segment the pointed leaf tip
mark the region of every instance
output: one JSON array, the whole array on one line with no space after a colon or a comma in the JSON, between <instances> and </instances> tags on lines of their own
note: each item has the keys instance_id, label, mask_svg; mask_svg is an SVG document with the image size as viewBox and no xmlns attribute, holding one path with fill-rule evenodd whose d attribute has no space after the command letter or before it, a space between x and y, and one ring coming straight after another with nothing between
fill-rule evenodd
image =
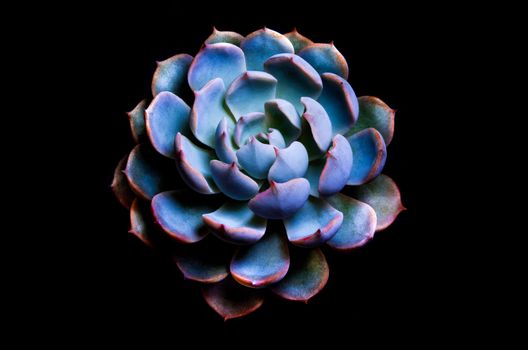
<instances>
[{"instance_id":1,"label":"pointed leaf tip","mask_svg":"<svg viewBox=\"0 0 528 350\"><path fill-rule=\"evenodd\" d=\"M285 34L285 35L290 41L293 45L296 54L297 54L303 49L308 46L313 44L313 42L309 39L302 35L298 32L297 28L293 27L295 28L290 32Z\"/></svg>"},{"instance_id":2,"label":"pointed leaf tip","mask_svg":"<svg viewBox=\"0 0 528 350\"><path fill-rule=\"evenodd\" d=\"M162 61L158 61L156 70L153 76L151 87L153 97L163 91L169 91L175 94L180 93L186 81L187 74L192 61L193 57L187 54L179 54Z\"/></svg>"},{"instance_id":3,"label":"pointed leaf tip","mask_svg":"<svg viewBox=\"0 0 528 350\"><path fill-rule=\"evenodd\" d=\"M207 45L219 43L227 43L239 46L244 37L238 33L230 31L221 31L217 29L217 28L213 26L213 31L211 35L205 40L205 44Z\"/></svg>"},{"instance_id":4,"label":"pointed leaf tip","mask_svg":"<svg viewBox=\"0 0 528 350\"><path fill-rule=\"evenodd\" d=\"M270 180L270 188L258 194L250 200L248 206L253 212L259 216L270 219L282 219L290 217L302 207L306 201L309 195L310 187L308 180L301 178L296 178L283 183L276 183Z\"/></svg>"},{"instance_id":5,"label":"pointed leaf tip","mask_svg":"<svg viewBox=\"0 0 528 350\"><path fill-rule=\"evenodd\" d=\"M309 161L306 149L300 142L294 141L289 147L282 149L274 148L276 155L275 161L269 170L268 178L270 181L281 182L286 182L292 179L303 177L307 170Z\"/></svg>"},{"instance_id":6,"label":"pointed leaf tip","mask_svg":"<svg viewBox=\"0 0 528 350\"><path fill-rule=\"evenodd\" d=\"M235 162L229 164L216 160L211 160L210 164L212 177L220 190L223 193L229 197L236 200L247 200L253 197L258 192L259 186L254 180L240 171Z\"/></svg>"},{"instance_id":7,"label":"pointed leaf tip","mask_svg":"<svg viewBox=\"0 0 528 350\"><path fill-rule=\"evenodd\" d=\"M129 119L132 136L135 142L139 143L143 141L147 138L147 133L145 123L145 110L147 102L145 98L137 104L132 111L126 113Z\"/></svg>"},{"instance_id":8,"label":"pointed leaf tip","mask_svg":"<svg viewBox=\"0 0 528 350\"><path fill-rule=\"evenodd\" d=\"M333 73L338 75L345 79L348 79L349 69L345 58L337 49L332 41L330 44L317 43L306 46L299 52L299 56L306 60L310 64L312 65L319 74L329 73Z\"/></svg>"},{"instance_id":9,"label":"pointed leaf tip","mask_svg":"<svg viewBox=\"0 0 528 350\"><path fill-rule=\"evenodd\" d=\"M249 34L242 40L241 47L245 54L248 70L258 70L262 71L264 62L269 58L277 54L286 53L294 54L294 48L291 42L283 35L265 27L264 28Z\"/></svg>"}]
</instances>

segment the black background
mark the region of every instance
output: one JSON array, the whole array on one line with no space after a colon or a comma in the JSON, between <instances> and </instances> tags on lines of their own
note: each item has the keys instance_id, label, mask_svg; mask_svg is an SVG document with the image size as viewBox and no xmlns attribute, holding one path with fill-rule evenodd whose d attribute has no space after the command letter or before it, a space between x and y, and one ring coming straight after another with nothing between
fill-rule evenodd
<instances>
[{"instance_id":1,"label":"black background","mask_svg":"<svg viewBox=\"0 0 528 350\"><path fill-rule=\"evenodd\" d=\"M448 65L452 56L453 37L438 29L454 25L458 20L456 13L443 8L423 9L353 4L346 9L336 3L320 4L309 10L308 5L288 6L263 2L256 10L234 5L197 5L191 8L175 2L150 2L142 5L104 6L78 6L68 20L69 25L83 29L75 33L69 56L74 60L82 82L75 94L80 107L76 124L83 156L77 165L83 168L84 186L76 191L83 203L77 206L80 216L66 244L75 264L67 274L72 287L60 294L69 308L67 319L92 320L86 328L90 337L100 334L125 334L129 339L146 333L154 337L181 337L189 331L203 331L204 338L221 336L233 340L242 335L251 336L256 343L261 338L284 336L308 339L324 337L352 339L366 338L368 334L396 334L412 340L417 335L432 336L436 339L459 330L466 318L466 309L452 310L453 302L464 297L457 285L459 280L453 272L456 245L444 229L447 220L441 204L449 193L443 189L450 175L436 156L445 150L446 137L453 140L456 132L443 126L445 94L440 93L447 79ZM127 232L129 228L128 213L114 199L110 186L115 165L133 146L125 112L150 93L150 84L156 61L184 52L194 55L215 25L220 30L233 30L245 35L264 26L285 33L295 28L315 42L333 42L350 64L349 81L358 95L375 95L397 110L395 136L388 150L388 158L384 173L392 177L400 187L404 204L407 208L387 230L379 233L366 246L348 254L327 253L331 278L323 291L306 305L283 301L270 295L258 311L246 317L224 322L203 300L198 286L185 281L175 266L154 254ZM448 314L455 315L448 324L441 321ZM455 95L459 86L453 84L448 93Z\"/></svg>"}]
</instances>

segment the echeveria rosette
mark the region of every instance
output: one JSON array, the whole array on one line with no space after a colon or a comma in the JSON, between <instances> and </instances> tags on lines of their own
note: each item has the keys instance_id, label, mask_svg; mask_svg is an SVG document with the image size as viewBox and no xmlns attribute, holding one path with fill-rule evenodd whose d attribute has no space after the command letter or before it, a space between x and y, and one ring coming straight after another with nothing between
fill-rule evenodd
<instances>
[{"instance_id":1,"label":"echeveria rosette","mask_svg":"<svg viewBox=\"0 0 528 350\"><path fill-rule=\"evenodd\" d=\"M329 268L321 247L328 246L337 250L346 251L363 245L378 231L387 228L403 209L398 188L391 178L381 174L394 130L394 111L376 97L364 96L358 98L348 82L349 65L333 44L314 43L295 31L283 35L265 27L244 37L237 33L214 30L196 56L180 54L159 63L152 81L152 100L142 100L129 114L132 135L138 145L118 165L112 186L119 201L131 211L132 233L149 245L171 255L186 278L203 284L203 294L208 304L226 319L246 315L263 305L263 287L286 299L307 301L323 288L328 278ZM177 95L189 87L194 93L194 101L186 101ZM340 192L347 186L352 197ZM162 240L156 239L155 231L162 232Z\"/></svg>"}]
</instances>

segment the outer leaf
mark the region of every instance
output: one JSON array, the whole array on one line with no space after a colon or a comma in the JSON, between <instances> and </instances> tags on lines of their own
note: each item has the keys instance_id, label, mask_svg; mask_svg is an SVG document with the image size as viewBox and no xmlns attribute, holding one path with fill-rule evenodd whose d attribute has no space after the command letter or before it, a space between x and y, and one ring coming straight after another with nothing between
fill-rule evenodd
<instances>
[{"instance_id":1,"label":"outer leaf","mask_svg":"<svg viewBox=\"0 0 528 350\"><path fill-rule=\"evenodd\" d=\"M239 284L235 282L230 278L226 278L226 279L218 283L207 285L203 287L203 296L210 307L226 320L244 316L258 309L264 303L264 298L260 291L243 287Z\"/></svg>"},{"instance_id":2,"label":"outer leaf","mask_svg":"<svg viewBox=\"0 0 528 350\"><path fill-rule=\"evenodd\" d=\"M276 294L283 298L290 300L306 302L321 291L327 283L329 275L329 267L324 255L318 247L314 249L291 249L291 266L286 276L280 282L273 286L271 290Z\"/></svg>"},{"instance_id":3,"label":"outer leaf","mask_svg":"<svg viewBox=\"0 0 528 350\"><path fill-rule=\"evenodd\" d=\"M343 134L350 130L350 129L358 119L359 109L358 101L354 91L348 82L339 76L331 73L322 74L323 88L323 92L317 101L323 106L330 117L333 129L333 134Z\"/></svg>"},{"instance_id":4,"label":"outer leaf","mask_svg":"<svg viewBox=\"0 0 528 350\"><path fill-rule=\"evenodd\" d=\"M268 28L264 28L250 34L242 40L241 47L245 54L248 70L263 70L263 64L268 58L277 54L286 53L294 54L294 49L292 43L287 38L281 34Z\"/></svg>"},{"instance_id":5,"label":"outer leaf","mask_svg":"<svg viewBox=\"0 0 528 350\"><path fill-rule=\"evenodd\" d=\"M258 71L247 71L233 81L226 94L225 99L227 105L237 120L243 115L253 112L264 112L264 103L269 100L275 98L276 92L277 80L271 75L267 73Z\"/></svg>"},{"instance_id":6,"label":"outer leaf","mask_svg":"<svg viewBox=\"0 0 528 350\"><path fill-rule=\"evenodd\" d=\"M252 244L258 241L265 233L267 221L260 217L256 216L253 212L249 210L246 203L236 202L227 202L217 210L211 213L202 215L204 223L221 239L231 243L240 244Z\"/></svg>"},{"instance_id":7,"label":"outer leaf","mask_svg":"<svg viewBox=\"0 0 528 350\"><path fill-rule=\"evenodd\" d=\"M347 184L350 185L360 185L370 181L380 174L385 164L387 152L385 144L381 135L378 131L372 128L365 129L351 136L348 140L352 149L354 156L351 172Z\"/></svg>"},{"instance_id":8,"label":"outer leaf","mask_svg":"<svg viewBox=\"0 0 528 350\"><path fill-rule=\"evenodd\" d=\"M310 97L316 99L320 94L323 88L321 78L315 69L308 64L305 60L298 56L293 54L278 54L268 59L264 64L264 69L278 80L277 91L277 97L283 99L287 100L293 104L299 114L302 113L303 107L301 103L301 97Z\"/></svg>"},{"instance_id":9,"label":"outer leaf","mask_svg":"<svg viewBox=\"0 0 528 350\"><path fill-rule=\"evenodd\" d=\"M235 78L246 71L246 66L244 54L240 48L234 45L227 43L218 43L216 44L207 44L202 48L193 61L189 69L188 78L189 86L195 91L199 90L210 81L216 78L221 78L225 86L229 86Z\"/></svg>"},{"instance_id":10,"label":"outer leaf","mask_svg":"<svg viewBox=\"0 0 528 350\"><path fill-rule=\"evenodd\" d=\"M245 286L253 288L260 288L279 281L285 276L288 270L290 263L287 240L280 234L273 232L268 232L262 239L253 245L239 248L232 260L230 267L231 273L236 281Z\"/></svg>"},{"instance_id":11,"label":"outer leaf","mask_svg":"<svg viewBox=\"0 0 528 350\"><path fill-rule=\"evenodd\" d=\"M330 44L317 43L305 47L304 49L299 52L299 56L305 59L310 64L321 74L329 72L340 76L346 80L348 77L349 72L348 65L345 58L343 56L332 43Z\"/></svg>"},{"instance_id":12,"label":"outer leaf","mask_svg":"<svg viewBox=\"0 0 528 350\"><path fill-rule=\"evenodd\" d=\"M284 34L290 41L293 45L296 54L298 54L301 50L309 45L313 44L313 42L299 33L295 27L294 30L288 33Z\"/></svg>"},{"instance_id":13,"label":"outer leaf","mask_svg":"<svg viewBox=\"0 0 528 350\"><path fill-rule=\"evenodd\" d=\"M394 132L394 128L395 110L390 108L390 107L377 97L367 96L363 96L358 98L360 111L359 114L358 121L351 130L350 134L356 133L364 129L372 127L379 131L383 137L386 145L388 146L392 140Z\"/></svg>"},{"instance_id":14,"label":"outer leaf","mask_svg":"<svg viewBox=\"0 0 528 350\"><path fill-rule=\"evenodd\" d=\"M334 208L324 200L311 196L302 208L290 218L284 220L284 223L288 237L291 243L303 247L313 247L321 245L333 237L339 229L343 221L343 214Z\"/></svg>"},{"instance_id":15,"label":"outer leaf","mask_svg":"<svg viewBox=\"0 0 528 350\"><path fill-rule=\"evenodd\" d=\"M143 141L147 138L147 135L145 123L145 116L144 116L146 104L146 99L140 101L136 107L131 111L127 113L129 120L132 136L135 142L139 143Z\"/></svg>"},{"instance_id":16,"label":"outer leaf","mask_svg":"<svg viewBox=\"0 0 528 350\"><path fill-rule=\"evenodd\" d=\"M389 177L385 175L381 175L369 183L352 189L352 195L359 200L371 206L376 212L377 219L376 232L386 228L395 220L399 213L405 209L401 202L400 192L394 181Z\"/></svg>"},{"instance_id":17,"label":"outer leaf","mask_svg":"<svg viewBox=\"0 0 528 350\"><path fill-rule=\"evenodd\" d=\"M139 239L148 246L152 248L154 247L153 232L155 229L152 216L150 209L149 203L138 198L136 198L132 203L130 211L130 219L131 227L128 233L131 233Z\"/></svg>"},{"instance_id":18,"label":"outer leaf","mask_svg":"<svg viewBox=\"0 0 528 350\"><path fill-rule=\"evenodd\" d=\"M126 176L124 172L128 159L128 155L125 155L119 162L115 170L113 179L111 187L116 197L121 204L126 208L130 208L132 203L135 198L135 194L130 187Z\"/></svg>"},{"instance_id":19,"label":"outer leaf","mask_svg":"<svg viewBox=\"0 0 528 350\"><path fill-rule=\"evenodd\" d=\"M303 206L309 195L309 182L303 178L297 178L284 183L280 183L270 182L270 187L266 190L257 194L254 198L249 201L249 207L253 212L259 216L270 219L283 219L291 216Z\"/></svg>"},{"instance_id":20,"label":"outer leaf","mask_svg":"<svg viewBox=\"0 0 528 350\"><path fill-rule=\"evenodd\" d=\"M152 148L144 144L138 144L129 155L125 171L130 186L135 193L140 197L146 200L151 200L153 196L158 193L179 188L182 186L177 182L179 178L172 162L156 153Z\"/></svg>"},{"instance_id":21,"label":"outer leaf","mask_svg":"<svg viewBox=\"0 0 528 350\"><path fill-rule=\"evenodd\" d=\"M224 106L224 97L226 91L222 79L216 78L207 83L203 88L195 93L195 98L190 119L190 129L198 140L204 144L213 147L215 147L217 126L224 118L228 124L228 127L234 125L233 121L231 116Z\"/></svg>"},{"instance_id":22,"label":"outer leaf","mask_svg":"<svg viewBox=\"0 0 528 350\"><path fill-rule=\"evenodd\" d=\"M186 279L204 283L215 283L224 280L229 274L229 260L233 253L229 246L224 244L214 237L209 237L197 243L185 245L178 245L174 255L174 261Z\"/></svg>"},{"instance_id":23,"label":"outer leaf","mask_svg":"<svg viewBox=\"0 0 528 350\"><path fill-rule=\"evenodd\" d=\"M175 138L177 133L189 134L189 127L188 129L190 108L182 99L172 93L167 91L163 91L157 95L145 112L146 126L148 135L153 146L159 153L167 157L176 159Z\"/></svg>"},{"instance_id":24,"label":"outer leaf","mask_svg":"<svg viewBox=\"0 0 528 350\"><path fill-rule=\"evenodd\" d=\"M187 138L181 134L179 132L176 137L176 149L178 153L177 166L179 172L182 178L189 187L197 192L204 194L210 194L219 192L212 178L209 162L214 158L213 152L200 148L195 145Z\"/></svg>"},{"instance_id":25,"label":"outer leaf","mask_svg":"<svg viewBox=\"0 0 528 350\"><path fill-rule=\"evenodd\" d=\"M178 94L186 81L187 74L192 61L193 57L187 54L179 54L157 63L157 68L154 74L151 87L153 97L163 91L167 91Z\"/></svg>"},{"instance_id":26,"label":"outer leaf","mask_svg":"<svg viewBox=\"0 0 528 350\"><path fill-rule=\"evenodd\" d=\"M193 195L187 191L169 191L157 194L152 200L151 205L153 214L156 221L167 234L182 243L193 243L201 240L209 233L202 220L202 215L208 213L217 209L219 205L209 199L195 194Z\"/></svg>"},{"instance_id":27,"label":"outer leaf","mask_svg":"<svg viewBox=\"0 0 528 350\"><path fill-rule=\"evenodd\" d=\"M376 214L373 208L367 204L354 199L342 194L338 193L333 196L327 198L327 201L335 208L343 213L343 223L337 234L326 243L333 248L340 250L349 250L363 245L374 237L377 221Z\"/></svg>"},{"instance_id":28,"label":"outer leaf","mask_svg":"<svg viewBox=\"0 0 528 350\"><path fill-rule=\"evenodd\" d=\"M213 27L213 33L205 40L205 44L228 43L239 46L244 37L238 33L230 31L220 31Z\"/></svg>"}]
</instances>

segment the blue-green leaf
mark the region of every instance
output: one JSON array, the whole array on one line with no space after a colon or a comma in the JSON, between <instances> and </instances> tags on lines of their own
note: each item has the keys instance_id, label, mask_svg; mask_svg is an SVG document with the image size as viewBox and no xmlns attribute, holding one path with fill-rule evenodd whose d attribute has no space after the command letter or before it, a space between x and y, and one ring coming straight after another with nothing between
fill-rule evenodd
<instances>
[{"instance_id":1,"label":"blue-green leaf","mask_svg":"<svg viewBox=\"0 0 528 350\"><path fill-rule=\"evenodd\" d=\"M226 91L222 79L216 78L207 83L203 88L195 93L195 98L190 118L190 128L196 138L204 144L211 147L215 147L217 125L225 118L229 126L235 125L231 116L224 106L224 98Z\"/></svg>"},{"instance_id":2,"label":"blue-green leaf","mask_svg":"<svg viewBox=\"0 0 528 350\"><path fill-rule=\"evenodd\" d=\"M225 96L225 102L237 120L243 115L253 112L264 112L264 103L269 100L275 98L276 92L277 81L274 77L267 73L258 71L247 71L237 78L233 82L228 89Z\"/></svg>"},{"instance_id":3,"label":"blue-green leaf","mask_svg":"<svg viewBox=\"0 0 528 350\"><path fill-rule=\"evenodd\" d=\"M195 194L191 195L190 191L168 191L157 194L152 200L151 205L153 214L156 221L167 234L181 243L193 243L201 240L209 233L202 220L202 215L208 213L217 209L219 205L209 199L203 196Z\"/></svg>"},{"instance_id":4,"label":"blue-green leaf","mask_svg":"<svg viewBox=\"0 0 528 350\"><path fill-rule=\"evenodd\" d=\"M373 208L367 204L354 199L340 193L338 193L326 199L332 206L343 213L343 223L337 234L326 243L333 248L340 250L349 250L363 245L373 238L377 224L376 214Z\"/></svg>"},{"instance_id":5,"label":"blue-green leaf","mask_svg":"<svg viewBox=\"0 0 528 350\"><path fill-rule=\"evenodd\" d=\"M348 138L354 157L350 176L347 182L348 185L360 185L370 181L380 174L385 164L387 152L386 151L386 147L382 136L376 129L368 128L357 133Z\"/></svg>"},{"instance_id":6,"label":"blue-green leaf","mask_svg":"<svg viewBox=\"0 0 528 350\"><path fill-rule=\"evenodd\" d=\"M172 93L167 91L163 91L157 95L146 110L145 113L147 132L151 142L155 149L161 154L167 157L176 159L175 138L177 133L189 134L189 120L190 108L182 99Z\"/></svg>"},{"instance_id":7,"label":"blue-green leaf","mask_svg":"<svg viewBox=\"0 0 528 350\"><path fill-rule=\"evenodd\" d=\"M289 300L306 302L320 292L327 283L329 275L329 267L324 255L319 248L311 249L298 249L290 249L291 259L291 264L287 275L278 283L271 288L274 293L285 299Z\"/></svg>"},{"instance_id":8,"label":"blue-green leaf","mask_svg":"<svg viewBox=\"0 0 528 350\"><path fill-rule=\"evenodd\" d=\"M213 152L199 147L195 145L186 137L179 133L176 135L176 149L178 153L177 168L182 178L189 187L197 192L204 194L211 194L219 192L211 175L210 162L214 157Z\"/></svg>"},{"instance_id":9,"label":"blue-green leaf","mask_svg":"<svg viewBox=\"0 0 528 350\"><path fill-rule=\"evenodd\" d=\"M258 179L266 179L269 170L275 160L276 156L274 149L272 145L262 143L254 137L250 137L249 142L243 146L235 153L241 167L251 176Z\"/></svg>"},{"instance_id":10,"label":"blue-green leaf","mask_svg":"<svg viewBox=\"0 0 528 350\"><path fill-rule=\"evenodd\" d=\"M275 148L276 157L275 161L269 170L268 180L276 182L286 182L295 178L300 178L304 176L308 167L308 154L305 147L299 142L295 141L289 147L282 149Z\"/></svg>"},{"instance_id":11,"label":"blue-green leaf","mask_svg":"<svg viewBox=\"0 0 528 350\"><path fill-rule=\"evenodd\" d=\"M339 229L343 221L343 214L334 208L324 200L316 197L309 197L307 201L303 207L291 217L284 220L284 223L288 237L291 243L303 247L313 247L321 245L333 237Z\"/></svg>"},{"instance_id":12,"label":"blue-green leaf","mask_svg":"<svg viewBox=\"0 0 528 350\"><path fill-rule=\"evenodd\" d=\"M349 143L345 137L338 134L333 139L333 143L326 155L326 159L325 164L320 176L318 187L318 192L324 196L328 196L337 193L346 185L351 173L353 158L352 150Z\"/></svg>"},{"instance_id":13,"label":"blue-green leaf","mask_svg":"<svg viewBox=\"0 0 528 350\"><path fill-rule=\"evenodd\" d=\"M132 136L135 142L139 143L147 139L147 133L145 123L145 117L146 99L140 101L133 110L127 113L129 120Z\"/></svg>"},{"instance_id":14,"label":"blue-green leaf","mask_svg":"<svg viewBox=\"0 0 528 350\"><path fill-rule=\"evenodd\" d=\"M240 244L253 244L262 238L266 230L267 220L261 217L256 216L248 207L247 203L234 201L232 202L227 202L216 211L203 215L203 221L209 228L213 230L214 234L223 240L231 243Z\"/></svg>"},{"instance_id":15,"label":"blue-green leaf","mask_svg":"<svg viewBox=\"0 0 528 350\"><path fill-rule=\"evenodd\" d=\"M204 298L209 306L225 320L244 316L253 312L259 308L264 303L264 297L261 291L244 287L237 283L231 278L227 278L218 283L210 284L205 285L202 290Z\"/></svg>"},{"instance_id":16,"label":"blue-green leaf","mask_svg":"<svg viewBox=\"0 0 528 350\"><path fill-rule=\"evenodd\" d=\"M291 216L303 206L309 195L310 188L308 180L301 178L296 178L284 183L280 183L270 182L270 187L266 190L257 194L254 198L249 201L249 208L258 216L270 219L283 219Z\"/></svg>"},{"instance_id":17,"label":"blue-green leaf","mask_svg":"<svg viewBox=\"0 0 528 350\"><path fill-rule=\"evenodd\" d=\"M299 115L303 110L303 106L301 103L301 97L310 97L316 99L321 93L323 86L320 76L315 69L308 64L305 60L298 56L293 54L278 54L268 59L264 64L264 69L278 80L277 91L277 97L291 102L295 107Z\"/></svg>"},{"instance_id":18,"label":"blue-green leaf","mask_svg":"<svg viewBox=\"0 0 528 350\"><path fill-rule=\"evenodd\" d=\"M406 209L402 204L401 199L400 192L395 182L389 177L385 175L381 175L367 184L353 188L351 194L352 196L360 201L368 204L375 210L377 219L376 230L377 232L386 228L395 220L399 213Z\"/></svg>"},{"instance_id":19,"label":"blue-green leaf","mask_svg":"<svg viewBox=\"0 0 528 350\"><path fill-rule=\"evenodd\" d=\"M258 70L262 71L264 62L270 57L277 54L286 53L294 54L294 49L292 44L286 37L279 33L265 27L264 29L258 30L248 35L242 40L241 47L245 54L248 70Z\"/></svg>"},{"instance_id":20,"label":"blue-green leaf","mask_svg":"<svg viewBox=\"0 0 528 350\"><path fill-rule=\"evenodd\" d=\"M275 232L268 232L259 242L247 247L240 247L233 257L230 267L231 273L235 280L245 286L253 288L261 288L279 281L286 275L290 264L290 260L287 241L283 235Z\"/></svg>"},{"instance_id":21,"label":"blue-green leaf","mask_svg":"<svg viewBox=\"0 0 528 350\"><path fill-rule=\"evenodd\" d=\"M157 63L157 68L154 74L151 87L153 97L163 91L168 91L176 94L180 93L186 81L188 71L192 61L193 57L187 54L179 54Z\"/></svg>"},{"instance_id":22,"label":"blue-green leaf","mask_svg":"<svg viewBox=\"0 0 528 350\"><path fill-rule=\"evenodd\" d=\"M319 98L318 101L324 108L328 114L332 123L333 134L344 134L349 131L357 120L358 119L359 109L358 101L354 91L350 85L346 80L335 74L331 73L322 73L323 92Z\"/></svg>"},{"instance_id":23,"label":"blue-green leaf","mask_svg":"<svg viewBox=\"0 0 528 350\"><path fill-rule=\"evenodd\" d=\"M225 86L229 86L235 78L246 71L245 55L240 48L234 45L227 43L217 43L215 44L206 44L195 57L189 69L188 76L188 82L190 87L195 91L199 90L210 81L216 78L221 78Z\"/></svg>"},{"instance_id":24,"label":"blue-green leaf","mask_svg":"<svg viewBox=\"0 0 528 350\"><path fill-rule=\"evenodd\" d=\"M111 186L113 192L120 203L122 205L126 208L130 208L132 203L135 198L135 194L130 187L126 176L124 172L125 170L128 158L128 155L125 155L119 162L114 172L113 180Z\"/></svg>"},{"instance_id":25,"label":"blue-green leaf","mask_svg":"<svg viewBox=\"0 0 528 350\"><path fill-rule=\"evenodd\" d=\"M378 130L383 137L386 145L388 146L392 140L394 132L394 128L395 110L390 108L390 107L377 97L367 96L358 97L359 107L359 114L357 122L350 131L350 135L367 128L374 128Z\"/></svg>"},{"instance_id":26,"label":"blue-green leaf","mask_svg":"<svg viewBox=\"0 0 528 350\"><path fill-rule=\"evenodd\" d=\"M316 43L307 46L299 52L299 56L305 59L320 75L328 72L336 74L345 79L348 79L349 71L348 65L344 57L333 44Z\"/></svg>"}]
</instances>

